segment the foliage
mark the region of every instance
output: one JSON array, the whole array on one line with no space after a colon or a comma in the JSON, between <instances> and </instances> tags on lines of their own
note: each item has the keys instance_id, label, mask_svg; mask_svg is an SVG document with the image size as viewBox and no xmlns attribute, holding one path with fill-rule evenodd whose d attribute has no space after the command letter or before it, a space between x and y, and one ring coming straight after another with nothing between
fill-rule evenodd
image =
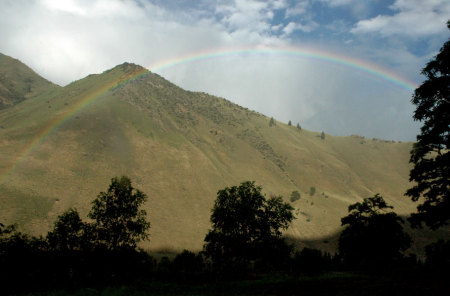
<instances>
[{"instance_id":1,"label":"foliage","mask_svg":"<svg viewBox=\"0 0 450 296\"><path fill-rule=\"evenodd\" d=\"M301 125L300 127L299 123L297 123L297 129L300 130L301 130Z\"/></svg>"},{"instance_id":2,"label":"foliage","mask_svg":"<svg viewBox=\"0 0 450 296\"><path fill-rule=\"evenodd\" d=\"M7 236L15 232L17 227L15 224L6 226L4 224L0 223L0 239L4 239Z\"/></svg>"},{"instance_id":3,"label":"foliage","mask_svg":"<svg viewBox=\"0 0 450 296\"><path fill-rule=\"evenodd\" d=\"M187 250L183 250L183 252L179 254L174 258L173 263L174 268L177 272L182 273L198 273L202 271L204 267L203 257L199 254L197 255Z\"/></svg>"},{"instance_id":4,"label":"foliage","mask_svg":"<svg viewBox=\"0 0 450 296\"><path fill-rule=\"evenodd\" d=\"M437 56L427 64L421 73L427 78L415 91L412 102L417 106L413 116L414 120L423 122L420 135L417 136L417 142L411 152L410 162L415 165L410 174L410 180L416 184L405 193L414 201L418 201L420 197L424 197L423 203L418 206L418 212L411 215L410 222L416 227L421 226L422 222L434 229L444 225L448 225L450 220L450 155L449 151L450 145L450 40L445 42ZM450 21L446 24L450 30Z\"/></svg>"},{"instance_id":5,"label":"foliage","mask_svg":"<svg viewBox=\"0 0 450 296\"><path fill-rule=\"evenodd\" d=\"M293 202L294 202L300 199L301 197L300 193L296 190L292 192L290 197L290 201Z\"/></svg>"},{"instance_id":6,"label":"foliage","mask_svg":"<svg viewBox=\"0 0 450 296\"><path fill-rule=\"evenodd\" d=\"M44 252L48 249L46 241L41 237L32 237L18 231L16 225L5 226L1 223L0 228L0 278L2 283L1 288L2 295L7 295L11 292L17 289L22 289L35 283L46 280L45 276L49 262Z\"/></svg>"},{"instance_id":7,"label":"foliage","mask_svg":"<svg viewBox=\"0 0 450 296\"><path fill-rule=\"evenodd\" d=\"M320 137L323 141L325 138L325 134L322 130Z\"/></svg>"},{"instance_id":8,"label":"foliage","mask_svg":"<svg viewBox=\"0 0 450 296\"><path fill-rule=\"evenodd\" d=\"M292 123L290 119L288 122L288 126L292 126Z\"/></svg>"},{"instance_id":9,"label":"foliage","mask_svg":"<svg viewBox=\"0 0 450 296\"><path fill-rule=\"evenodd\" d=\"M340 235L339 240L339 252L345 263L350 266L362 268L379 268L388 267L402 258L401 252L409 248L411 241L410 237L404 232L402 226L403 220L393 212L387 212L388 209L393 209L393 207L387 205L381 195L377 194L373 197L364 199L363 202L358 202L349 206L348 210L349 214L341 219L342 226L347 226Z\"/></svg>"},{"instance_id":10,"label":"foliage","mask_svg":"<svg viewBox=\"0 0 450 296\"><path fill-rule=\"evenodd\" d=\"M255 186L254 182L246 181L237 186L229 187L218 191L216 200L212 211L211 220L213 228L206 234L204 249L206 254L218 268L245 268L250 260L267 257L272 253L276 253L280 246L281 236L281 230L287 229L294 218L293 209L288 203L284 203L281 197L273 197L266 199L261 193L262 187Z\"/></svg>"},{"instance_id":11,"label":"foliage","mask_svg":"<svg viewBox=\"0 0 450 296\"><path fill-rule=\"evenodd\" d=\"M310 188L310 193L309 191L310 196L313 196L315 194L316 190L317 189L313 186L311 187Z\"/></svg>"},{"instance_id":12,"label":"foliage","mask_svg":"<svg viewBox=\"0 0 450 296\"><path fill-rule=\"evenodd\" d=\"M439 271L448 272L450 265L450 241L440 240L431 244L426 247L426 263L428 267Z\"/></svg>"},{"instance_id":13,"label":"foliage","mask_svg":"<svg viewBox=\"0 0 450 296\"><path fill-rule=\"evenodd\" d=\"M81 284L96 284L117 283L121 281L130 281L151 271L153 262L150 256L144 252L136 250L136 243L141 239L146 239L149 223L145 221L145 212L139 209L146 198L145 194L133 188L130 180L126 177L113 179L107 193L101 192L95 201L89 216L96 221L92 223L83 222L77 210L70 209L59 216L54 224L53 230L48 233L46 238L29 236L18 232L15 225L5 227L0 222L0 278L8 283L2 287L2 292L27 290L34 287L51 288Z\"/></svg>"},{"instance_id":14,"label":"foliage","mask_svg":"<svg viewBox=\"0 0 450 296\"><path fill-rule=\"evenodd\" d=\"M269 126L271 127L275 125L276 125L275 121L273 117L272 116L269 122Z\"/></svg>"},{"instance_id":15,"label":"foliage","mask_svg":"<svg viewBox=\"0 0 450 296\"><path fill-rule=\"evenodd\" d=\"M47 234L47 240L51 248L56 251L67 252L83 250L89 248L88 245L91 245L93 237L89 238L88 236L92 233L90 230L88 225L82 221L76 209L70 209L61 215L60 215L54 225L54 229Z\"/></svg>"},{"instance_id":16,"label":"foliage","mask_svg":"<svg viewBox=\"0 0 450 296\"><path fill-rule=\"evenodd\" d=\"M293 269L294 273L300 273L315 274L323 272L330 269L333 263L333 257L328 253L324 253L319 250L306 247L299 252L296 252L293 259Z\"/></svg>"},{"instance_id":17,"label":"foliage","mask_svg":"<svg viewBox=\"0 0 450 296\"><path fill-rule=\"evenodd\" d=\"M111 250L118 250L124 248L135 248L138 241L148 239L147 231L150 227L150 223L146 221L146 211L139 208L146 201L147 197L144 193L132 187L131 180L127 177L123 176L119 179L113 178L107 192L101 192L98 196L92 203L92 208L87 217L95 220L96 224L95 226L98 237L97 238L99 242Z\"/></svg>"}]
</instances>

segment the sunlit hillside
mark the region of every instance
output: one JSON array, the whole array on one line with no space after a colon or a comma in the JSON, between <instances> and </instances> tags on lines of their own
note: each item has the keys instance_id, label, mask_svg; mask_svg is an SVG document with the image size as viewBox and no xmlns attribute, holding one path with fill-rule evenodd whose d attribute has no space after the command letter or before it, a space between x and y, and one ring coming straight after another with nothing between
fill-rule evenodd
<instances>
[{"instance_id":1,"label":"sunlit hillside","mask_svg":"<svg viewBox=\"0 0 450 296\"><path fill-rule=\"evenodd\" d=\"M266 195L282 195L287 202L292 192L298 190L302 197L293 203L297 217L287 234L302 240L319 240L340 230L340 218L346 214L348 204L380 192L399 214L406 215L415 210L415 205L402 195L408 187L409 153L412 144L369 139L359 136L337 137L327 134L323 140L320 132L312 132L277 121L270 127L270 118L212 95L186 91L155 74L140 75L146 70L137 65L125 63L98 75L92 75L63 87L58 87L0 111L0 216L3 223L18 223L24 231L46 234L59 214L73 206L85 216L90 208L90 203L100 191L105 191L113 176L128 175L134 185L149 196L146 208L151 226L151 241L143 244L146 249L200 249L209 224L210 211L218 190L248 180L253 180L262 187Z\"/></svg>"}]
</instances>

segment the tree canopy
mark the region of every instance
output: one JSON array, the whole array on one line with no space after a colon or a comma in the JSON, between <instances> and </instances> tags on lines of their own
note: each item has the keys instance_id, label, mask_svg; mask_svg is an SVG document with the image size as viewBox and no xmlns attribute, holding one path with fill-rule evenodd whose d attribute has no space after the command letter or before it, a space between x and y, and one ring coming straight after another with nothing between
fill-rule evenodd
<instances>
[{"instance_id":1,"label":"tree canopy","mask_svg":"<svg viewBox=\"0 0 450 296\"><path fill-rule=\"evenodd\" d=\"M86 231L88 226L87 224L83 222L78 213L75 209L70 209L61 215L60 215L54 225L54 229L47 234L47 239L51 248L58 251L67 252L82 250L89 244L93 244L93 242L86 240L86 236L90 234L90 231Z\"/></svg>"},{"instance_id":2,"label":"tree canopy","mask_svg":"<svg viewBox=\"0 0 450 296\"><path fill-rule=\"evenodd\" d=\"M450 145L450 40L445 42L439 53L426 66L421 73L427 78L415 91L412 101L416 106L413 119L422 122L421 132L417 137L417 142L412 149L410 161L414 166L410 173L410 180L416 184L405 193L410 197L417 202L422 195L424 199L423 203L418 206L418 213L413 213L410 220L414 226L420 226L422 222L434 229L444 225L448 225L450 220L450 155L449 151ZM450 30L450 21L446 24Z\"/></svg>"},{"instance_id":3,"label":"tree canopy","mask_svg":"<svg viewBox=\"0 0 450 296\"><path fill-rule=\"evenodd\" d=\"M293 219L293 208L288 203L284 203L281 197L272 197L267 200L261 192L262 188L259 186L255 186L254 182L247 181L242 183L238 186L228 187L218 191L216 200L211 214L212 229L206 234L204 247L206 255L210 257L216 265L240 265L245 266L248 261L253 259L260 258L271 248L276 248L280 245L281 231L287 229Z\"/></svg>"},{"instance_id":4,"label":"tree canopy","mask_svg":"<svg viewBox=\"0 0 450 296\"><path fill-rule=\"evenodd\" d=\"M111 250L116 250L124 248L135 248L138 241L148 239L147 231L150 227L150 223L146 221L146 211L140 208L147 198L146 194L132 187L131 180L127 177L123 176L119 179L113 178L107 192L101 192L92 203L92 208L87 217L95 220L96 224L95 226L99 242Z\"/></svg>"},{"instance_id":5,"label":"tree canopy","mask_svg":"<svg viewBox=\"0 0 450 296\"><path fill-rule=\"evenodd\" d=\"M394 208L388 205L380 195L376 194L374 197L366 198L362 202L358 202L349 206L348 210L349 214L341 219L342 225L346 227L341 234L339 240L339 252L346 264L352 266L364 268L383 267L387 267L394 262L402 257L401 251L407 250L411 243L411 239L403 230L402 224L403 220L395 213L387 210Z\"/></svg>"}]
</instances>

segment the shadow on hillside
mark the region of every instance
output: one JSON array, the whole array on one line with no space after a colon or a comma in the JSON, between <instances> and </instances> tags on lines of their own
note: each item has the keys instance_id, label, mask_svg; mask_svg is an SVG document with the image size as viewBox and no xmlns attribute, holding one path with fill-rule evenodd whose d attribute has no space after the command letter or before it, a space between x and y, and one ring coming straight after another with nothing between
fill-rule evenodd
<instances>
[{"instance_id":1,"label":"shadow on hillside","mask_svg":"<svg viewBox=\"0 0 450 296\"><path fill-rule=\"evenodd\" d=\"M416 254L421 259L425 259L425 247L430 244L439 240L439 239L450 240L450 227L442 227L437 230L432 230L426 227L419 229L413 229L407 220L407 216L400 216L405 222L403 226L406 232L411 236L413 243L411 247L405 252L408 254ZM338 231L332 234L314 239L306 239L290 236L286 236L286 241L296 249L300 250L305 247L319 250L333 254L337 254L339 243L339 237L341 232Z\"/></svg>"},{"instance_id":2,"label":"shadow on hillside","mask_svg":"<svg viewBox=\"0 0 450 296\"><path fill-rule=\"evenodd\" d=\"M428 245L441 239L446 240L450 240L450 227L443 227L437 230L432 230L426 227L419 229L413 229L407 221L407 216L400 216L405 222L403 226L406 232L411 236L413 243L411 247L406 252L406 254L416 254L419 258L424 259L425 255L425 247ZM313 239L305 239L288 235L284 237L289 245L293 246L294 250L300 250L306 247L313 249L317 249L330 254L336 254L338 250L340 231L337 231L331 234ZM159 249L146 250L152 257L158 260L164 257L167 257L172 260L182 250L178 250L169 248L161 248ZM191 251L196 253L202 250L196 249Z\"/></svg>"}]
</instances>

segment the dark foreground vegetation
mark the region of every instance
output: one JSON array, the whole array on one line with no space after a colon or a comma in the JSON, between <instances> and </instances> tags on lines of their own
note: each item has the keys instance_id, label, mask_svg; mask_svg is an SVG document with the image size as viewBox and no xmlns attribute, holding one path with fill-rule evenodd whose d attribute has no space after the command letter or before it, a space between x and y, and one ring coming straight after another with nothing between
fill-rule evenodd
<instances>
[{"instance_id":1,"label":"dark foreground vegetation","mask_svg":"<svg viewBox=\"0 0 450 296\"><path fill-rule=\"evenodd\" d=\"M287 295L423 295L450 292L450 288L447 284L450 261L450 243L441 241L427 247L427 260L419 263L414 256L403 256L412 241L403 231L402 221L395 213L385 210L390 208L379 195L349 206L349 215L342 219L342 223L347 226L339 239L339 254L324 253L319 250L288 245L281 236L281 230L287 229L293 218L293 208L280 197L265 198L261 193L261 188L250 181L219 191L211 216L212 228L206 235L204 250L197 254L186 250L181 253L157 258L137 248L137 242L148 238L149 223L140 207L146 199L145 194L133 188L128 177L113 178L107 192L101 192L92 204L92 208L88 216L92 222L84 222L75 209L71 209L59 216L52 230L44 237L34 237L18 232L15 226L0 226L0 273L2 294L45 295Z\"/></svg>"}]
</instances>

